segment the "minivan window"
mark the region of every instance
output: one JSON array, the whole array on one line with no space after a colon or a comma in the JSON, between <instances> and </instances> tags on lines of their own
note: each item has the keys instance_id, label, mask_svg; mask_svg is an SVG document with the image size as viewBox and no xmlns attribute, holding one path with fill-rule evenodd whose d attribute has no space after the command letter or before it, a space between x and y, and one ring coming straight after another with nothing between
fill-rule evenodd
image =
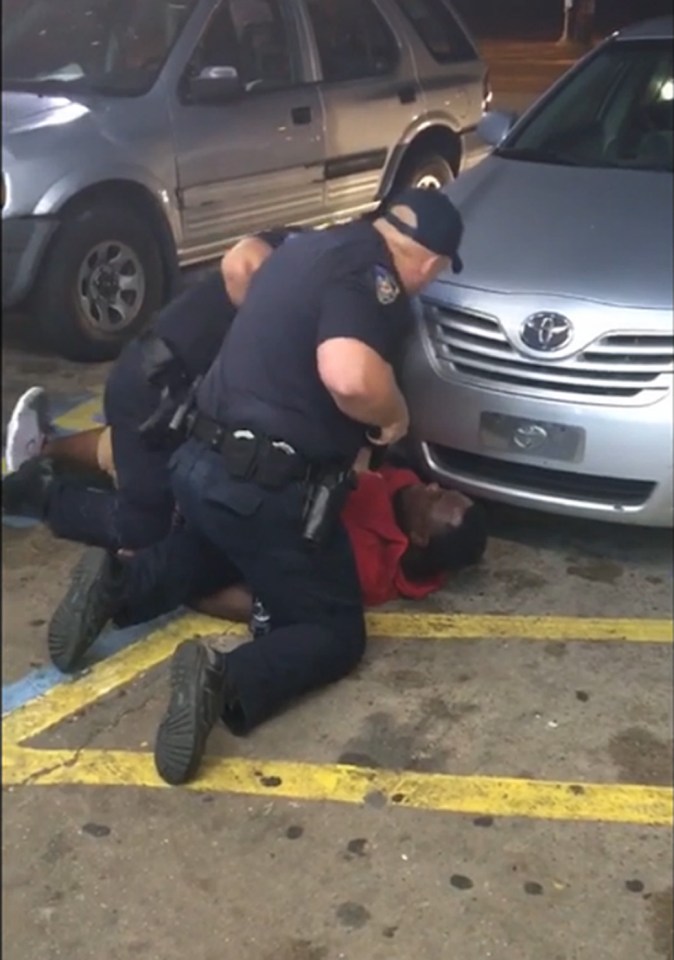
<instances>
[{"instance_id":1,"label":"minivan window","mask_svg":"<svg viewBox=\"0 0 674 960\"><path fill-rule=\"evenodd\" d=\"M398 0L398 4L435 60L439 63L457 62L476 59L476 53L462 29L443 0Z\"/></svg>"},{"instance_id":2,"label":"minivan window","mask_svg":"<svg viewBox=\"0 0 674 960\"><path fill-rule=\"evenodd\" d=\"M564 165L595 167L615 167L671 171L674 164L674 88L673 53L669 42L634 42L618 41L607 44L582 66L533 114L528 122L516 129L496 153L503 157Z\"/></svg>"},{"instance_id":3,"label":"minivan window","mask_svg":"<svg viewBox=\"0 0 674 960\"><path fill-rule=\"evenodd\" d=\"M67 4L46 0L23 0L11 4L3 0L2 75L4 89L47 89L100 92L112 95L138 95L150 89L198 0L68 0Z\"/></svg>"},{"instance_id":4,"label":"minivan window","mask_svg":"<svg viewBox=\"0 0 674 960\"><path fill-rule=\"evenodd\" d=\"M399 56L398 42L372 0L307 0L307 7L313 27L325 82L335 82L362 79L387 74L395 69Z\"/></svg>"},{"instance_id":5,"label":"minivan window","mask_svg":"<svg viewBox=\"0 0 674 960\"><path fill-rule=\"evenodd\" d=\"M283 14L280 0L223 0L208 24L191 61L190 73L209 67L234 67L246 91L269 90L285 87L297 82L297 59Z\"/></svg>"}]
</instances>

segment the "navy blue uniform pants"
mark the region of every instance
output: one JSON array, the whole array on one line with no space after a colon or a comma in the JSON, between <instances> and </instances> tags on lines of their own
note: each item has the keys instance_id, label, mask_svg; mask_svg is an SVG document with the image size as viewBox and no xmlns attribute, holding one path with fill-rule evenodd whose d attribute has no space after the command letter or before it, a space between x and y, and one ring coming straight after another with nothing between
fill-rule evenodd
<instances>
[{"instance_id":1,"label":"navy blue uniform pants","mask_svg":"<svg viewBox=\"0 0 674 960\"><path fill-rule=\"evenodd\" d=\"M246 582L271 615L271 633L241 646L226 656L228 681L236 696L236 706L229 704L224 719L234 732L243 734L279 710L289 700L344 677L358 665L365 648L366 635L360 585L348 535L342 527L327 545L315 550L302 540L303 484L293 484L279 491L267 491L252 483L232 480L226 473L222 458L193 439L178 451L172 462L173 489L185 523L170 533L167 543L137 554L127 564L125 622L137 622L166 612L227 582Z\"/></svg>"},{"instance_id":2,"label":"navy blue uniform pants","mask_svg":"<svg viewBox=\"0 0 674 960\"><path fill-rule=\"evenodd\" d=\"M86 485L75 477L65 476L57 478L50 493L45 521L56 536L116 551L121 548L138 549L159 541L167 534L171 525L174 503L168 467L170 452L149 450L137 428L153 413L159 401L158 391L149 385L142 369L139 345L135 342L126 347L112 371L106 385L104 400L105 419L111 430L112 447L117 477L117 489L109 490Z\"/></svg>"},{"instance_id":3,"label":"navy blue uniform pants","mask_svg":"<svg viewBox=\"0 0 674 960\"><path fill-rule=\"evenodd\" d=\"M136 339L124 347L106 382L104 401L106 423L111 427L112 444L118 483L117 491L105 491L86 486L73 478L63 478L54 483L47 509L46 522L57 536L113 550L122 548L137 549L159 541L171 527L173 503L168 465L170 456L167 452L149 450L138 433L139 426L152 415L159 402L159 392L147 382L142 366L142 348ZM205 373L220 347L235 314L235 308L229 299L218 270L213 270L207 278L190 286L176 299L163 308L155 324L155 333L173 344L191 376Z\"/></svg>"}]
</instances>

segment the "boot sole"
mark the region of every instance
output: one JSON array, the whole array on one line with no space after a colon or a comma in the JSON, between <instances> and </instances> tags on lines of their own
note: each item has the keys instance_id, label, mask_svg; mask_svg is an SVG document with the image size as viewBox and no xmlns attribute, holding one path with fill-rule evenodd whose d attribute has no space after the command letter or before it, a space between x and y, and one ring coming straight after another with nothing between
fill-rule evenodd
<instances>
[{"instance_id":1,"label":"boot sole","mask_svg":"<svg viewBox=\"0 0 674 960\"><path fill-rule=\"evenodd\" d=\"M99 548L89 548L84 554L73 571L70 587L51 619L48 631L48 650L52 662L62 673L69 673L75 670L86 652L92 645L110 618L111 613L105 590L100 590L101 582L106 580L113 559L107 552Z\"/></svg>"},{"instance_id":2,"label":"boot sole","mask_svg":"<svg viewBox=\"0 0 674 960\"><path fill-rule=\"evenodd\" d=\"M202 759L207 738L217 718L209 716L209 712L216 713L207 694L209 661L206 650L200 642L191 640L180 645L172 658L170 672L171 691L169 704L159 727L155 744L154 756L156 769L163 780L172 785L180 785L192 779L196 774Z\"/></svg>"}]
</instances>

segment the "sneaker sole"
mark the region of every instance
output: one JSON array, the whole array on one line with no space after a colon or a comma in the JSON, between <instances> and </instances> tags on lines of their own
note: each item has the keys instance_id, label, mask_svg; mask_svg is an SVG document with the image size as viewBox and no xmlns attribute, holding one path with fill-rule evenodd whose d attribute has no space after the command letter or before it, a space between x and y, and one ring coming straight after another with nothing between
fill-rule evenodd
<instances>
[{"instance_id":1,"label":"sneaker sole","mask_svg":"<svg viewBox=\"0 0 674 960\"><path fill-rule=\"evenodd\" d=\"M18 400L13 409L7 428L7 434L5 452L5 458L7 469L9 473L15 472L24 463L26 458L16 459L14 449L20 424L21 416L28 407L35 406L37 418L40 424L45 426L45 436L49 422L48 398L45 389L36 386L28 389ZM39 450L35 455L39 455Z\"/></svg>"},{"instance_id":2,"label":"sneaker sole","mask_svg":"<svg viewBox=\"0 0 674 960\"><path fill-rule=\"evenodd\" d=\"M107 552L99 548L90 548L84 554L73 571L70 587L51 619L48 631L48 650L52 662L62 673L69 673L76 669L83 656L92 645L110 618L109 604L105 600L105 591L99 591L100 582L105 579L112 560Z\"/></svg>"},{"instance_id":3,"label":"sneaker sole","mask_svg":"<svg viewBox=\"0 0 674 960\"><path fill-rule=\"evenodd\" d=\"M216 718L212 721L204 715L204 687L207 682L208 656L205 647L197 641L185 641L176 651L171 661L170 676L171 695L168 707L159 727L155 743L154 756L156 769L162 779L172 785L181 785L195 776L203 756L206 740Z\"/></svg>"}]
</instances>

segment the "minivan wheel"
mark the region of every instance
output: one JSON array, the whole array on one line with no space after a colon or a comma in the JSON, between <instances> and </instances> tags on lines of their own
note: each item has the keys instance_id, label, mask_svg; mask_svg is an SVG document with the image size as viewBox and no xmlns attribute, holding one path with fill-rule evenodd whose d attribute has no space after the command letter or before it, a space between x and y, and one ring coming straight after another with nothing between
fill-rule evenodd
<instances>
[{"instance_id":1,"label":"minivan wheel","mask_svg":"<svg viewBox=\"0 0 674 960\"><path fill-rule=\"evenodd\" d=\"M115 358L125 343L139 332L162 304L163 267L158 243L150 228L132 213L103 204L95 204L67 217L55 236L36 284L32 300L33 311L48 345L65 358L78 361L102 361Z\"/></svg>"},{"instance_id":2,"label":"minivan wheel","mask_svg":"<svg viewBox=\"0 0 674 960\"><path fill-rule=\"evenodd\" d=\"M416 187L430 189L440 189L449 183L455 178L449 161L440 154L436 153L431 154L427 153L411 157L409 163L406 163L399 176L399 185L403 187Z\"/></svg>"}]
</instances>

